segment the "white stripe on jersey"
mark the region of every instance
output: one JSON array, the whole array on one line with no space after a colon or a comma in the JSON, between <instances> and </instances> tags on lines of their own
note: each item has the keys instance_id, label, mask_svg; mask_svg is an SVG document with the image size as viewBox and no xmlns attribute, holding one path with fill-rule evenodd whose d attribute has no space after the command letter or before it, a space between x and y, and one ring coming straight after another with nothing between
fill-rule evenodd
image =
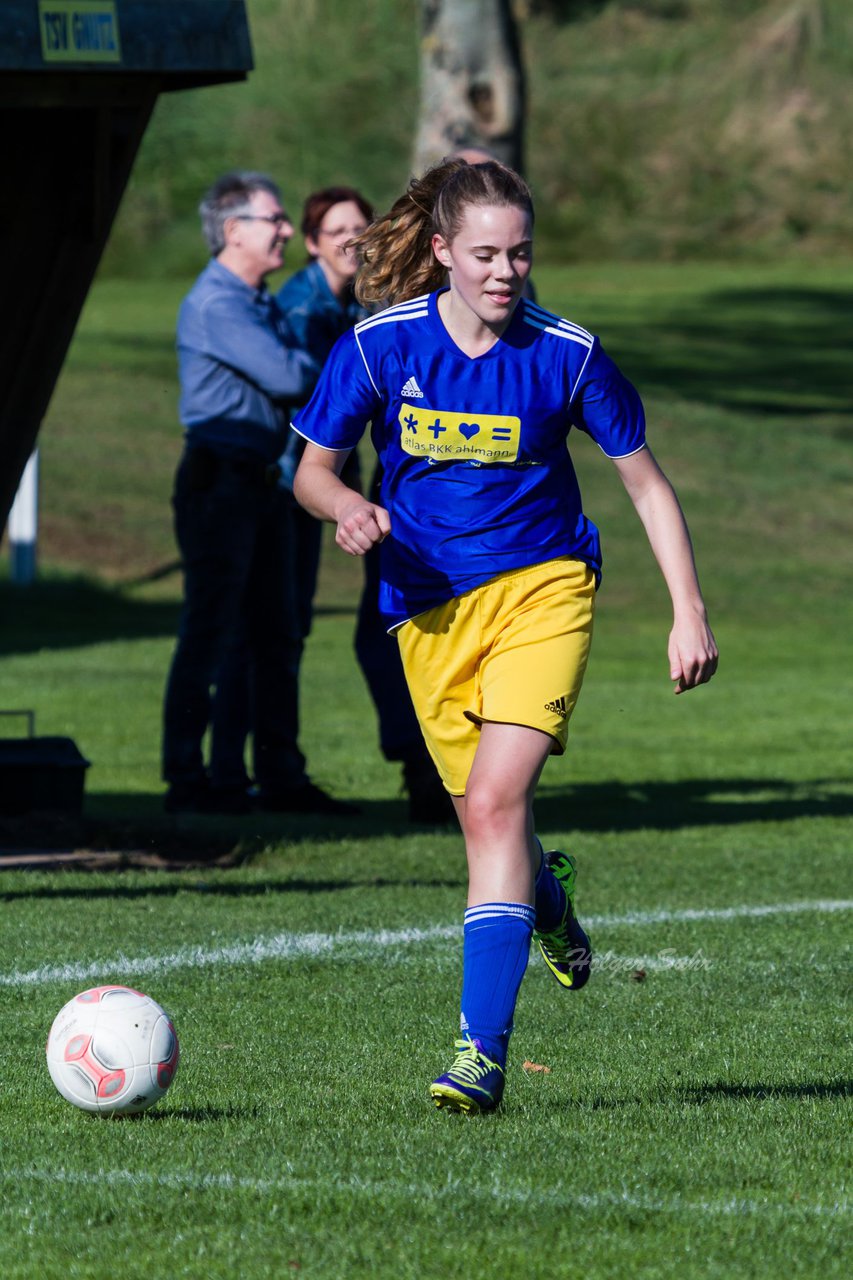
<instances>
[{"instance_id":1,"label":"white stripe on jersey","mask_svg":"<svg viewBox=\"0 0 853 1280\"><path fill-rule=\"evenodd\" d=\"M586 330L570 321L561 318L529 300L525 300L525 308L522 321L542 331L574 342L586 348L587 353L571 391L567 406L571 406L594 346L594 337Z\"/></svg>"},{"instance_id":2,"label":"white stripe on jersey","mask_svg":"<svg viewBox=\"0 0 853 1280\"><path fill-rule=\"evenodd\" d=\"M428 303L429 295L427 294L407 302L398 304L361 321L354 327L357 334L379 324L418 318L428 314Z\"/></svg>"},{"instance_id":3,"label":"white stripe on jersey","mask_svg":"<svg viewBox=\"0 0 853 1280\"><path fill-rule=\"evenodd\" d=\"M542 331L574 341L588 349L592 348L594 340L592 335L582 328L547 311L527 301L523 318L524 322Z\"/></svg>"},{"instance_id":4,"label":"white stripe on jersey","mask_svg":"<svg viewBox=\"0 0 853 1280\"><path fill-rule=\"evenodd\" d=\"M358 329L358 325L356 325L353 330L355 341L370 382L377 396L381 399L381 393L374 380L372 374L359 338Z\"/></svg>"},{"instance_id":5,"label":"white stripe on jersey","mask_svg":"<svg viewBox=\"0 0 853 1280\"><path fill-rule=\"evenodd\" d=\"M421 318L428 315L429 309L428 303L429 293L404 303L400 303L362 321L354 326L354 336L366 371L377 396L381 397L381 393L374 380L360 340L360 334L370 328L380 324L399 322Z\"/></svg>"},{"instance_id":6,"label":"white stripe on jersey","mask_svg":"<svg viewBox=\"0 0 853 1280\"><path fill-rule=\"evenodd\" d=\"M526 309L543 320L552 321L556 320L559 326L575 333L580 337L591 342L593 341L593 335L576 323L557 316L531 300L525 300Z\"/></svg>"}]
</instances>

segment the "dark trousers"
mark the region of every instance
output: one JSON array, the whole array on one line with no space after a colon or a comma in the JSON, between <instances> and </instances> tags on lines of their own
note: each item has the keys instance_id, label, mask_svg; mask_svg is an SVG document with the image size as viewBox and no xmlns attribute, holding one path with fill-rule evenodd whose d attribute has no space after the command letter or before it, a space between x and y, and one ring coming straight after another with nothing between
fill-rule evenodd
<instances>
[{"instance_id":1,"label":"dark trousers","mask_svg":"<svg viewBox=\"0 0 853 1280\"><path fill-rule=\"evenodd\" d=\"M290 764L272 780L259 751L259 738L256 731L252 736L253 774L263 791L278 791L303 785L307 780L304 757L296 746L299 727L299 677L304 644L311 630L321 548L322 522L311 516L286 494L283 505L283 516L287 529L287 558L286 587L289 609L298 626L300 644L292 653L293 713L289 721L291 743ZM214 705L214 730L218 723L227 724L227 732L212 733L210 775L214 787L246 787L250 782L245 769L245 743L259 712L252 710L258 698L264 698L264 687L253 678L252 654L248 636L242 628L229 647L219 672Z\"/></svg>"},{"instance_id":2,"label":"dark trousers","mask_svg":"<svg viewBox=\"0 0 853 1280\"><path fill-rule=\"evenodd\" d=\"M406 682L396 638L388 635L385 623L379 611L380 549L375 545L364 557L364 584L359 605L355 638L355 651L377 712L381 751L388 761L416 761L427 756L426 749ZM378 464L371 483L370 500L378 503L382 471Z\"/></svg>"},{"instance_id":3,"label":"dark trousers","mask_svg":"<svg viewBox=\"0 0 853 1280\"><path fill-rule=\"evenodd\" d=\"M220 676L230 653L241 648L246 652L246 677L249 687L249 726L253 734L255 775L261 789L273 791L303 783L306 763L298 747L298 677L304 637L293 570L296 551L292 499L274 483L267 482L263 463L233 463L201 447L187 449L177 471L173 500L176 536L184 563L185 591L177 644L168 679L164 708L163 777L171 784L199 784L207 777L202 753L205 731L211 726L211 780L214 786L241 785L245 780L243 754L246 730L246 699L227 689L219 696Z\"/></svg>"}]
</instances>

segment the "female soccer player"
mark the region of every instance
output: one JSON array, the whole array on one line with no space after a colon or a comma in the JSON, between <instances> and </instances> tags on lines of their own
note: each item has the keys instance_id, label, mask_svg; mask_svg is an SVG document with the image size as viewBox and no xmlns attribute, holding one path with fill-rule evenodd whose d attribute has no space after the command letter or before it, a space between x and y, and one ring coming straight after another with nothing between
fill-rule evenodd
<instances>
[{"instance_id":1,"label":"female soccer player","mask_svg":"<svg viewBox=\"0 0 853 1280\"><path fill-rule=\"evenodd\" d=\"M676 496L645 442L644 414L638 394L603 351L597 338L522 296L532 259L533 209L529 190L518 174L494 161L475 165L452 159L424 174L360 240L364 262L356 286L362 300L392 299L394 305L359 324L337 344L312 398L294 424L308 442L296 478L295 497L313 513L336 524L337 545L355 556L382 542L381 607L398 638L409 687L427 744L456 807L465 841L470 883L464 926L461 1031L454 1062L429 1089L436 1105L466 1112L490 1112L501 1102L508 1042L532 935L557 982L576 992L590 976L590 944L574 913L575 866L571 856L544 852L534 833L532 802L546 756L562 752L587 661L601 561L597 529L584 513L566 439L572 426L587 432L613 462L640 516L672 598L674 620L669 640L670 672L678 694L711 679L718 655L699 587L689 534ZM345 487L339 472L368 423L385 473L380 504Z\"/></svg>"}]
</instances>

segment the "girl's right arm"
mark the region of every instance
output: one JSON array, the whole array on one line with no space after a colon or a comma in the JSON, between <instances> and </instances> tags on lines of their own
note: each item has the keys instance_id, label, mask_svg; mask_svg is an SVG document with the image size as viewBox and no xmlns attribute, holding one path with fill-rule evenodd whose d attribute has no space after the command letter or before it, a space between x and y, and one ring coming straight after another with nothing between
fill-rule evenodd
<instances>
[{"instance_id":1,"label":"girl's right arm","mask_svg":"<svg viewBox=\"0 0 853 1280\"><path fill-rule=\"evenodd\" d=\"M293 490L296 500L311 514L336 525L336 543L349 555L363 555L390 533L391 525L388 510L371 502L341 481L340 474L349 452L325 449L308 441L295 476Z\"/></svg>"}]
</instances>

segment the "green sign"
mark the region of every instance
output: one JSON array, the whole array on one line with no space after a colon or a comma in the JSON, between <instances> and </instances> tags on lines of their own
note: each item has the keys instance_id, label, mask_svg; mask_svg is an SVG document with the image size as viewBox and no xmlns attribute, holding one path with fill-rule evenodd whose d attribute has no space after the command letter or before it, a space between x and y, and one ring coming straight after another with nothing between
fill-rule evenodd
<instances>
[{"instance_id":1,"label":"green sign","mask_svg":"<svg viewBox=\"0 0 853 1280\"><path fill-rule=\"evenodd\" d=\"M114 0L39 0L39 17L42 55L46 63L121 63L121 52L118 21Z\"/></svg>"}]
</instances>

